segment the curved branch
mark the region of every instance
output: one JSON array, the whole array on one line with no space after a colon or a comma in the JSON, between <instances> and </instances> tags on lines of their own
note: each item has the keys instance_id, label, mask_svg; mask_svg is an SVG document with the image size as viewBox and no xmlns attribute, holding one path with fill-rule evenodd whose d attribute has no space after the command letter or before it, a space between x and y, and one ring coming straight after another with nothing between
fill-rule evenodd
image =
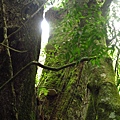
<instances>
[{"instance_id":1,"label":"curved branch","mask_svg":"<svg viewBox=\"0 0 120 120\"><path fill-rule=\"evenodd\" d=\"M8 48L13 51L16 52L22 53L27 52L27 50L23 51L18 50L11 47L2 43L0 43L0 45L4 46L4 47Z\"/></svg>"},{"instance_id":2,"label":"curved branch","mask_svg":"<svg viewBox=\"0 0 120 120\"><path fill-rule=\"evenodd\" d=\"M1 86L0 85L0 90L2 90L5 86L6 85L10 82L12 81L17 77L24 71L32 65L35 65L40 67L44 69L55 71L58 71L68 67L70 67L82 62L86 61L90 61L91 59L95 59L98 57L84 57L82 58L78 61L68 64L65 65L61 67L56 68L47 66L46 65L42 65L42 64L36 61L33 61L29 63L25 66L12 77Z\"/></svg>"}]
</instances>

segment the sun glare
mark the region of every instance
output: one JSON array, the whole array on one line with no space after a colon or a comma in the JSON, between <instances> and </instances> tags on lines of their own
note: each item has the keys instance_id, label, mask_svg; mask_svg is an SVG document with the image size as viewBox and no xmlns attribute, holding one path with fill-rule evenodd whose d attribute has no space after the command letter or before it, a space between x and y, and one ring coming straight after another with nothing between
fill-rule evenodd
<instances>
[{"instance_id":1,"label":"sun glare","mask_svg":"<svg viewBox=\"0 0 120 120\"><path fill-rule=\"evenodd\" d=\"M48 43L49 33L49 24L45 18L44 18L40 25L40 26L42 29L41 42L41 47L40 51L39 62L42 64L44 64L46 58L46 54L44 54L44 49L47 43ZM42 68L38 67L37 74L38 80L39 80L42 72Z\"/></svg>"},{"instance_id":2,"label":"sun glare","mask_svg":"<svg viewBox=\"0 0 120 120\"><path fill-rule=\"evenodd\" d=\"M42 48L44 48L47 43L48 43L49 33L49 25L46 19L44 18L41 24L42 32L42 37L41 35L42 40L41 44L42 42L41 47Z\"/></svg>"}]
</instances>

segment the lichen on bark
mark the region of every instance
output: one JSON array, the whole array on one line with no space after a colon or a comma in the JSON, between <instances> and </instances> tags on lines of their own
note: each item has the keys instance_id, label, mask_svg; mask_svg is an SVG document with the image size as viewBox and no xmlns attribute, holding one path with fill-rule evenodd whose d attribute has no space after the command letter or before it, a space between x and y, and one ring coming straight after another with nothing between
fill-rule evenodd
<instances>
[{"instance_id":1,"label":"lichen on bark","mask_svg":"<svg viewBox=\"0 0 120 120\"><path fill-rule=\"evenodd\" d=\"M113 112L117 115L112 118L118 120L119 116L119 112L118 112L120 108L120 101L118 92L117 88L115 84L115 75L110 58L106 58L102 60L101 61L101 65L98 67L94 67L93 65L92 69L88 69L90 70L90 74L92 74L90 78L90 83L89 81L88 88L90 89L91 95L91 103L90 101L87 115L86 120L89 120L87 119L91 118L91 120L110 120L112 119L110 115ZM95 110L94 112L92 111Z\"/></svg>"}]
</instances>

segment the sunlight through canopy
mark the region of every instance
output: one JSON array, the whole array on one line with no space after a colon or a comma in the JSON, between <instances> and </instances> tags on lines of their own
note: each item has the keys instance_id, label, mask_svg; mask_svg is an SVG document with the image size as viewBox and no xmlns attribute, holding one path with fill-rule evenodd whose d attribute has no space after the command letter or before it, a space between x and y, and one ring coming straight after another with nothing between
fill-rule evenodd
<instances>
[{"instance_id":1,"label":"sunlight through canopy","mask_svg":"<svg viewBox=\"0 0 120 120\"><path fill-rule=\"evenodd\" d=\"M49 33L49 25L46 19L44 18L40 25L40 26L42 29L41 42L41 48L40 52L39 61L40 63L44 64L46 56L45 52L44 54L44 49L47 43L48 43ZM37 74L38 80L39 80L42 72L42 68L38 67Z\"/></svg>"}]
</instances>

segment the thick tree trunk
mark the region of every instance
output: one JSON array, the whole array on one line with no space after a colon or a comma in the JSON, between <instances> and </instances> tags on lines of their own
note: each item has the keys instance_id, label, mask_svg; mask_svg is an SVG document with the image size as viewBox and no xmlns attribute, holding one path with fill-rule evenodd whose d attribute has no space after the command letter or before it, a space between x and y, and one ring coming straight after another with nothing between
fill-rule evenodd
<instances>
[{"instance_id":1,"label":"thick tree trunk","mask_svg":"<svg viewBox=\"0 0 120 120\"><path fill-rule=\"evenodd\" d=\"M42 19L43 9L42 5L44 4L40 1L37 1L33 3L32 1L18 1L12 0L14 1L8 1L4 0L0 5L3 6L4 3L5 9L5 13L7 29L7 33L8 37L10 35L9 40L8 38L10 48L3 45L4 37L3 27L5 27L2 21L2 16L0 16L0 27L1 25L0 32L1 36L0 37L0 42L3 44L0 44L0 108L1 106L0 113L0 119L3 120L31 120L36 119L36 107L35 88L35 84L36 66L33 66L24 71L18 76L10 82L4 86L2 85L9 80L12 76L10 76L10 72L13 72L13 76L19 71L28 63L34 60L38 60L40 48L41 38L40 23ZM9 49L10 53L10 57L6 52L6 49ZM34 16L34 14L39 8L39 12L37 12ZM12 62L11 64L10 62L10 58ZM10 69L10 66L12 66L12 69Z\"/></svg>"},{"instance_id":2,"label":"thick tree trunk","mask_svg":"<svg viewBox=\"0 0 120 120\"><path fill-rule=\"evenodd\" d=\"M89 117L92 120L109 120L114 119L119 120L120 116L119 115L120 105L120 100L119 96L118 91L115 85L115 73L112 66L112 60L110 58L106 58L102 60L101 59L101 64L98 68L98 66L94 66L90 65L89 66L86 71L87 71L88 75L86 77L90 80L88 84L88 89L89 89L91 94L91 98L89 102L89 108L88 108L86 120L89 120Z\"/></svg>"},{"instance_id":3,"label":"thick tree trunk","mask_svg":"<svg viewBox=\"0 0 120 120\"><path fill-rule=\"evenodd\" d=\"M112 62L110 58L105 57L101 59L100 60L100 66L96 65L93 65L89 62L82 62L78 64L74 67L72 67L62 70L58 72L53 72L44 70L41 80L44 84L43 85L48 89L50 93L54 91L56 94L52 95L48 93L48 96L46 97L42 95L40 99L41 99L42 102L41 107L42 114L46 119L51 120L109 120L114 119L119 120L120 118L119 114L120 108L120 101L117 89L115 85L115 75L114 71L112 67ZM62 59L55 57L55 56L59 55L59 53L57 54L53 51L55 60L50 62L49 51L48 53L49 49L54 49L48 45L47 48L48 58L47 56L46 64L54 66L59 65L60 65L63 60L65 65L68 62L63 59ZM93 52L93 48L88 48L86 53L90 54ZM66 50L67 48L65 49L61 44L60 48L60 52ZM89 5L90 7L95 1L90 0ZM105 42L102 38L102 46L105 46ZM80 54L85 55L86 50L85 50ZM83 23L81 27L85 25L84 20ZM84 11L85 15L88 12ZM79 56L82 57L84 56Z\"/></svg>"}]
</instances>

